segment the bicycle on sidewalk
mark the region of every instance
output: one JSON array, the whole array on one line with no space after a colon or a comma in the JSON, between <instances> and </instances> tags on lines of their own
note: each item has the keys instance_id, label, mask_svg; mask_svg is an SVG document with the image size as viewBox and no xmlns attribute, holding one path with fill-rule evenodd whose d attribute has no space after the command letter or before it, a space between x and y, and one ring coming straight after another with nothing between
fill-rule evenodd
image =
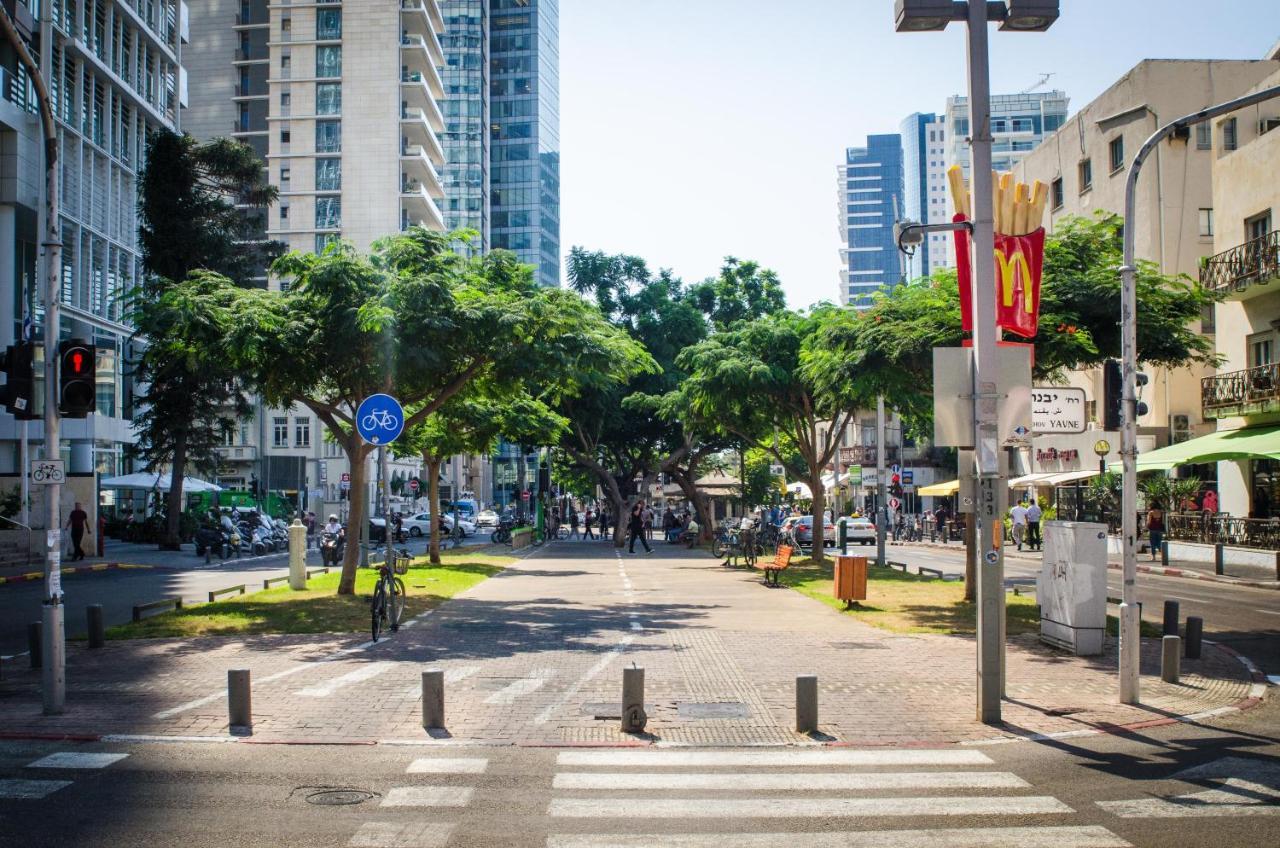
<instances>
[{"instance_id":1,"label":"bicycle on sidewalk","mask_svg":"<svg viewBox=\"0 0 1280 848\"><path fill-rule=\"evenodd\" d=\"M371 602L371 620L372 640L376 643L382 630L389 626L392 632L397 631L404 612L406 593L405 583L398 575L406 574L412 558L407 549L388 549L386 557L378 566L378 576Z\"/></svg>"}]
</instances>

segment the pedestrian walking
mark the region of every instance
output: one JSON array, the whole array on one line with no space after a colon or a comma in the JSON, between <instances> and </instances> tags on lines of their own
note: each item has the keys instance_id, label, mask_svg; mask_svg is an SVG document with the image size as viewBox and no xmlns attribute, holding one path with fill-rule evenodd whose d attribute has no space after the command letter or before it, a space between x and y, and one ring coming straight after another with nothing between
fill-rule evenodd
<instances>
[{"instance_id":1,"label":"pedestrian walking","mask_svg":"<svg viewBox=\"0 0 1280 848\"><path fill-rule=\"evenodd\" d=\"M940 540L945 545L947 542L947 525L949 514L945 503L938 505L934 512L934 518Z\"/></svg>"},{"instance_id":2,"label":"pedestrian walking","mask_svg":"<svg viewBox=\"0 0 1280 848\"><path fill-rule=\"evenodd\" d=\"M84 560L85 556L82 546L82 541L86 533L90 531L88 525L88 515L83 509L80 502L75 502L73 510L70 514L67 525L70 529L73 551L72 561Z\"/></svg>"},{"instance_id":3,"label":"pedestrian walking","mask_svg":"<svg viewBox=\"0 0 1280 848\"><path fill-rule=\"evenodd\" d=\"M1164 512L1157 506L1152 506L1147 513L1146 525L1149 537L1152 562L1158 558L1163 541L1164 529Z\"/></svg>"},{"instance_id":4,"label":"pedestrian walking","mask_svg":"<svg viewBox=\"0 0 1280 848\"><path fill-rule=\"evenodd\" d=\"M1012 539L1016 545L1018 551L1021 551L1025 537L1027 526L1027 509L1024 501L1020 501L1010 510Z\"/></svg>"},{"instance_id":5,"label":"pedestrian walking","mask_svg":"<svg viewBox=\"0 0 1280 848\"><path fill-rule=\"evenodd\" d=\"M317 520L314 512L308 511L305 515L303 522L306 529L306 547L309 551L314 546L317 530Z\"/></svg>"},{"instance_id":6,"label":"pedestrian walking","mask_svg":"<svg viewBox=\"0 0 1280 848\"><path fill-rule=\"evenodd\" d=\"M643 510L643 514L644 530L646 539L652 539L652 534L654 519L654 514L651 508L646 506Z\"/></svg>"},{"instance_id":7,"label":"pedestrian walking","mask_svg":"<svg viewBox=\"0 0 1280 848\"><path fill-rule=\"evenodd\" d=\"M577 538L581 538L579 535L579 518L577 510L572 507L569 512L570 514L570 539Z\"/></svg>"},{"instance_id":8,"label":"pedestrian walking","mask_svg":"<svg viewBox=\"0 0 1280 848\"><path fill-rule=\"evenodd\" d=\"M637 539L641 542L647 554L651 555L652 551L645 534L644 502L638 502L631 510L628 521L629 547L629 554L635 554L634 548Z\"/></svg>"},{"instance_id":9,"label":"pedestrian walking","mask_svg":"<svg viewBox=\"0 0 1280 848\"><path fill-rule=\"evenodd\" d=\"M1027 543L1029 548L1036 551L1042 550L1041 526L1042 511L1037 500L1032 500L1027 509Z\"/></svg>"}]
</instances>

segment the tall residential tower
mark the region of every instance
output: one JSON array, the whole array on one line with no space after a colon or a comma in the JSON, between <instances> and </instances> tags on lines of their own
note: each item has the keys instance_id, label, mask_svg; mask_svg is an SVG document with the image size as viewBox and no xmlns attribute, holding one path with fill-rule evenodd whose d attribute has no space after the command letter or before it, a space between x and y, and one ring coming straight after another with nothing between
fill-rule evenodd
<instances>
[{"instance_id":1,"label":"tall residential tower","mask_svg":"<svg viewBox=\"0 0 1280 848\"><path fill-rule=\"evenodd\" d=\"M870 305L872 295L881 288L899 283L905 274L892 231L895 218L904 214L902 138L897 134L868 135L866 147L846 149L846 162L838 167L838 191L839 229L842 237L840 302L857 307Z\"/></svg>"},{"instance_id":2,"label":"tall residential tower","mask_svg":"<svg viewBox=\"0 0 1280 848\"><path fill-rule=\"evenodd\" d=\"M946 173L946 126L942 115L915 113L905 119L900 126L902 140L905 202L901 217L923 223L942 223L951 219L951 208L948 201ZM953 251L950 234L928 234L924 243L907 260L907 279L916 279L953 264Z\"/></svg>"}]
</instances>

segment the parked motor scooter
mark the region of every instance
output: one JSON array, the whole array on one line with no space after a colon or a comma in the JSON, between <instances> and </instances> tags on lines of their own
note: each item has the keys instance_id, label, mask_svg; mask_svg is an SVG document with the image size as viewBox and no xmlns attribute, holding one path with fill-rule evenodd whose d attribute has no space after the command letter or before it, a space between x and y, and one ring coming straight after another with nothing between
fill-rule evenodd
<instances>
[{"instance_id":1,"label":"parked motor scooter","mask_svg":"<svg viewBox=\"0 0 1280 848\"><path fill-rule=\"evenodd\" d=\"M321 533L320 546L323 566L335 567L340 564L344 553L345 543L345 530L335 533L326 531Z\"/></svg>"}]
</instances>

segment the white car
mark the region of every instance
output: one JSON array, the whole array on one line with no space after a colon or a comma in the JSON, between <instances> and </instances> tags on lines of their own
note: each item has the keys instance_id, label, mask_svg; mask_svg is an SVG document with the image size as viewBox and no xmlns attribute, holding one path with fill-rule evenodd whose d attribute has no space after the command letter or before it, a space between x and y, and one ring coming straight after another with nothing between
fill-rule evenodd
<instances>
[{"instance_id":1,"label":"white car","mask_svg":"<svg viewBox=\"0 0 1280 848\"><path fill-rule=\"evenodd\" d=\"M873 544L877 541L876 527L871 520L864 518L841 518L841 522L845 522L847 537L850 542L857 542L864 545Z\"/></svg>"},{"instance_id":2,"label":"white car","mask_svg":"<svg viewBox=\"0 0 1280 848\"><path fill-rule=\"evenodd\" d=\"M431 513L423 512L402 519L402 525L405 531L412 537L419 537L429 535L431 526ZM463 536L467 537L475 535L477 531L476 524L463 517L460 521ZM453 527L453 515L446 513L443 517L443 526L451 532Z\"/></svg>"},{"instance_id":3,"label":"white car","mask_svg":"<svg viewBox=\"0 0 1280 848\"><path fill-rule=\"evenodd\" d=\"M476 518L476 524L478 528L496 528L500 522L499 515L493 510L487 509L479 512Z\"/></svg>"}]
</instances>

